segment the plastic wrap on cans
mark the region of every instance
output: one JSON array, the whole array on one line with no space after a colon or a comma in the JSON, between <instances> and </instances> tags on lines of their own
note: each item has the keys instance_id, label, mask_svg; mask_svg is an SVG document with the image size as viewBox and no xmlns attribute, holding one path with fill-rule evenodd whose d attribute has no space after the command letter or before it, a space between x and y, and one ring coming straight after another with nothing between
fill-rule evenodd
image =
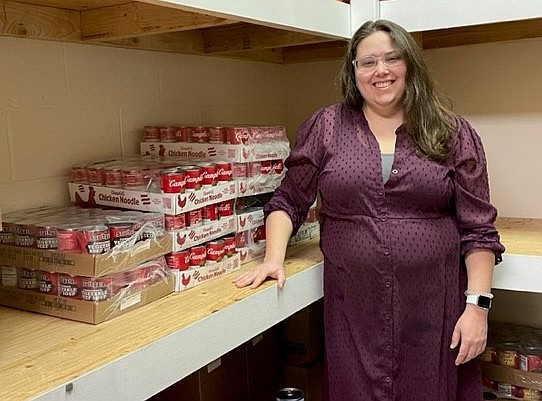
<instances>
[{"instance_id":1,"label":"plastic wrap on cans","mask_svg":"<svg viewBox=\"0 0 542 401\"><path fill-rule=\"evenodd\" d=\"M278 391L276 395L276 401L304 401L304 394L302 390L296 388L288 387L289 388L284 388Z\"/></svg>"}]
</instances>

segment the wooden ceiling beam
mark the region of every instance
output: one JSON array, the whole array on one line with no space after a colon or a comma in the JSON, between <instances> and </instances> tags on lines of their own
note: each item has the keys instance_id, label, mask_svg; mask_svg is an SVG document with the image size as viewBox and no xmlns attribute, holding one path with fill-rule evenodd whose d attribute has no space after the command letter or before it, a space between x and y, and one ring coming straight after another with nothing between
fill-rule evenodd
<instances>
[{"instance_id":1,"label":"wooden ceiling beam","mask_svg":"<svg viewBox=\"0 0 542 401\"><path fill-rule=\"evenodd\" d=\"M330 41L325 43L288 47L282 48L283 60L284 63L296 63L310 61L320 61L338 59L343 59L346 50L348 42L346 41Z\"/></svg>"},{"instance_id":2,"label":"wooden ceiling beam","mask_svg":"<svg viewBox=\"0 0 542 401\"><path fill-rule=\"evenodd\" d=\"M476 44L501 41L505 41L522 39L542 37L542 18L480 25L427 31L421 33L422 39L422 45L424 49L429 49L447 47Z\"/></svg>"},{"instance_id":3,"label":"wooden ceiling beam","mask_svg":"<svg viewBox=\"0 0 542 401\"><path fill-rule=\"evenodd\" d=\"M76 11L58 8L27 4L10 1L0 1L0 35L5 36L27 37L27 38L62 41L80 41L81 33L80 13Z\"/></svg>"},{"instance_id":4,"label":"wooden ceiling beam","mask_svg":"<svg viewBox=\"0 0 542 401\"><path fill-rule=\"evenodd\" d=\"M131 37L192 30L235 23L226 19L177 9L133 1L129 3L107 7L81 11L82 39L86 41L109 41Z\"/></svg>"},{"instance_id":5,"label":"wooden ceiling beam","mask_svg":"<svg viewBox=\"0 0 542 401\"><path fill-rule=\"evenodd\" d=\"M324 42L328 42L330 39L315 35L289 31L273 28L243 23L238 24L205 29L203 33L205 53L210 54L230 53L250 50L249 51L291 46Z\"/></svg>"}]
</instances>

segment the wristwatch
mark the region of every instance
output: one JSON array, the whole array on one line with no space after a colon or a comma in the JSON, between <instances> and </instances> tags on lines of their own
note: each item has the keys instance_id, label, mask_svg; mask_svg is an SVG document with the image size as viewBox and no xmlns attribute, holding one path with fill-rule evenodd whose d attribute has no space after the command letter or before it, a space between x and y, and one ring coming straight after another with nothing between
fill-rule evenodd
<instances>
[{"instance_id":1,"label":"wristwatch","mask_svg":"<svg viewBox=\"0 0 542 401\"><path fill-rule=\"evenodd\" d=\"M480 308L485 310L489 310L490 309L492 304L492 300L491 297L485 295L477 294L468 294L466 297L466 303L475 305L476 306Z\"/></svg>"}]
</instances>

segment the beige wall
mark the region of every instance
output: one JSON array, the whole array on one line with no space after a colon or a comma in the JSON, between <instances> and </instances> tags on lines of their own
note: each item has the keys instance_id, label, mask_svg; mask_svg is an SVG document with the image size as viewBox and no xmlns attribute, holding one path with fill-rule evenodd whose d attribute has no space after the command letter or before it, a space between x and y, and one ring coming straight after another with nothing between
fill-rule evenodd
<instances>
[{"instance_id":1,"label":"beige wall","mask_svg":"<svg viewBox=\"0 0 542 401\"><path fill-rule=\"evenodd\" d=\"M137 154L142 126L147 123L162 124L171 122L210 124L285 124L292 138L296 127L316 109L339 99L336 77L339 61L304 63L284 66L272 64L131 50L0 37L0 180L0 209L5 212L31 206L68 202L66 183L70 166L78 162L118 155ZM493 200L502 215L542 218L542 210L539 206L542 193L538 173L542 168L542 158L537 156L542 144L542 80L538 79L537 66L542 64L541 39L509 42L426 51L428 62L445 91L455 100L455 110L469 118L483 138L488 159Z\"/></svg>"},{"instance_id":2,"label":"beige wall","mask_svg":"<svg viewBox=\"0 0 542 401\"><path fill-rule=\"evenodd\" d=\"M542 181L539 173L542 169L542 158L539 153L542 148L542 81L539 70L542 63L542 39L536 39L433 50L426 52L428 62L441 86L454 100L456 112L465 115L474 125L483 139L488 161L492 198L501 215L513 217L531 217L542 218Z\"/></svg>"}]
</instances>

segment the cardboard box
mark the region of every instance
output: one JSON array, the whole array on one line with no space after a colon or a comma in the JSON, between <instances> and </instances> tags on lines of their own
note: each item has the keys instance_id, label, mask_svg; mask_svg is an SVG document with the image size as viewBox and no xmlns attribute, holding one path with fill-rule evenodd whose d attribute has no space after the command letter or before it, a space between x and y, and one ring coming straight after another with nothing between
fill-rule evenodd
<instances>
[{"instance_id":1,"label":"cardboard box","mask_svg":"<svg viewBox=\"0 0 542 401\"><path fill-rule=\"evenodd\" d=\"M498 382L510 384L526 388L542 391L542 373L524 371L500 365L483 362L481 362L483 376Z\"/></svg>"},{"instance_id":2,"label":"cardboard box","mask_svg":"<svg viewBox=\"0 0 542 401\"><path fill-rule=\"evenodd\" d=\"M170 231L168 233L172 238L174 252L180 251L221 237L225 235L235 233L237 227L236 222L236 215L222 217L218 220L196 227L189 227L182 230Z\"/></svg>"},{"instance_id":3,"label":"cardboard box","mask_svg":"<svg viewBox=\"0 0 542 401\"><path fill-rule=\"evenodd\" d=\"M283 368L283 387L292 387L300 389L304 392L304 401L322 401L323 397L323 389L324 367L323 360L320 359L309 365L304 366L284 365Z\"/></svg>"},{"instance_id":4,"label":"cardboard box","mask_svg":"<svg viewBox=\"0 0 542 401\"><path fill-rule=\"evenodd\" d=\"M187 191L183 193L164 193L132 190L95 185L75 183L67 183L72 203L82 207L90 207L103 206L141 211L156 212L172 215L184 213L212 204L237 198L237 184L234 180L209 187L204 187L195 191Z\"/></svg>"},{"instance_id":5,"label":"cardboard box","mask_svg":"<svg viewBox=\"0 0 542 401\"><path fill-rule=\"evenodd\" d=\"M141 155L151 155L156 156L185 158L195 161L218 161L243 162L285 159L288 155L290 151L290 146L288 141L270 141L251 144L228 144L206 143L168 142L140 142L140 149Z\"/></svg>"},{"instance_id":6,"label":"cardboard box","mask_svg":"<svg viewBox=\"0 0 542 401\"><path fill-rule=\"evenodd\" d=\"M229 352L159 393L153 396L149 401L248 401L248 394L246 375L247 369L245 357L245 351L244 344Z\"/></svg>"},{"instance_id":7,"label":"cardboard box","mask_svg":"<svg viewBox=\"0 0 542 401\"><path fill-rule=\"evenodd\" d=\"M237 192L239 197L252 196L272 192L279 186L284 176L284 173L280 174L275 174L267 176L261 175L257 177L247 178L239 178L236 180L237 186Z\"/></svg>"},{"instance_id":8,"label":"cardboard box","mask_svg":"<svg viewBox=\"0 0 542 401\"><path fill-rule=\"evenodd\" d=\"M106 321L156 300L173 292L174 279L168 274L165 279L149 287L134 291L127 291L105 301L96 302L73 299L10 287L0 287L0 304L6 306L33 312L89 323L96 324Z\"/></svg>"},{"instance_id":9,"label":"cardboard box","mask_svg":"<svg viewBox=\"0 0 542 401\"><path fill-rule=\"evenodd\" d=\"M320 227L319 222L307 222L303 223L298 231L295 235L290 238L288 246L291 246L296 244L305 240L311 239L319 236L320 231Z\"/></svg>"},{"instance_id":10,"label":"cardboard box","mask_svg":"<svg viewBox=\"0 0 542 401\"><path fill-rule=\"evenodd\" d=\"M172 246L172 236L165 235L156 239L149 239L136 243L133 247L121 251L114 249L106 253L94 255L85 253L64 253L52 250L45 250L7 245L0 245L0 264L17 267L24 267L38 270L90 277L99 277L133 268L149 260L171 252Z\"/></svg>"},{"instance_id":11,"label":"cardboard box","mask_svg":"<svg viewBox=\"0 0 542 401\"><path fill-rule=\"evenodd\" d=\"M281 362L279 349L280 333L280 325L276 325L261 333L245 343L246 351L247 369L248 389L249 399L256 398L265 392L277 382L280 376ZM274 397L269 399L273 401Z\"/></svg>"},{"instance_id":12,"label":"cardboard box","mask_svg":"<svg viewBox=\"0 0 542 401\"><path fill-rule=\"evenodd\" d=\"M174 291L178 292L186 290L235 271L240 269L240 263L239 254L236 253L230 257L225 258L218 263L208 264L198 268L192 268L183 271L177 270L169 270L175 278L175 282Z\"/></svg>"},{"instance_id":13,"label":"cardboard box","mask_svg":"<svg viewBox=\"0 0 542 401\"><path fill-rule=\"evenodd\" d=\"M319 299L310 305L297 312L286 319L282 323L282 334L281 349L284 362L290 365L308 365L319 359L323 355L324 345L323 316L323 299Z\"/></svg>"}]
</instances>

